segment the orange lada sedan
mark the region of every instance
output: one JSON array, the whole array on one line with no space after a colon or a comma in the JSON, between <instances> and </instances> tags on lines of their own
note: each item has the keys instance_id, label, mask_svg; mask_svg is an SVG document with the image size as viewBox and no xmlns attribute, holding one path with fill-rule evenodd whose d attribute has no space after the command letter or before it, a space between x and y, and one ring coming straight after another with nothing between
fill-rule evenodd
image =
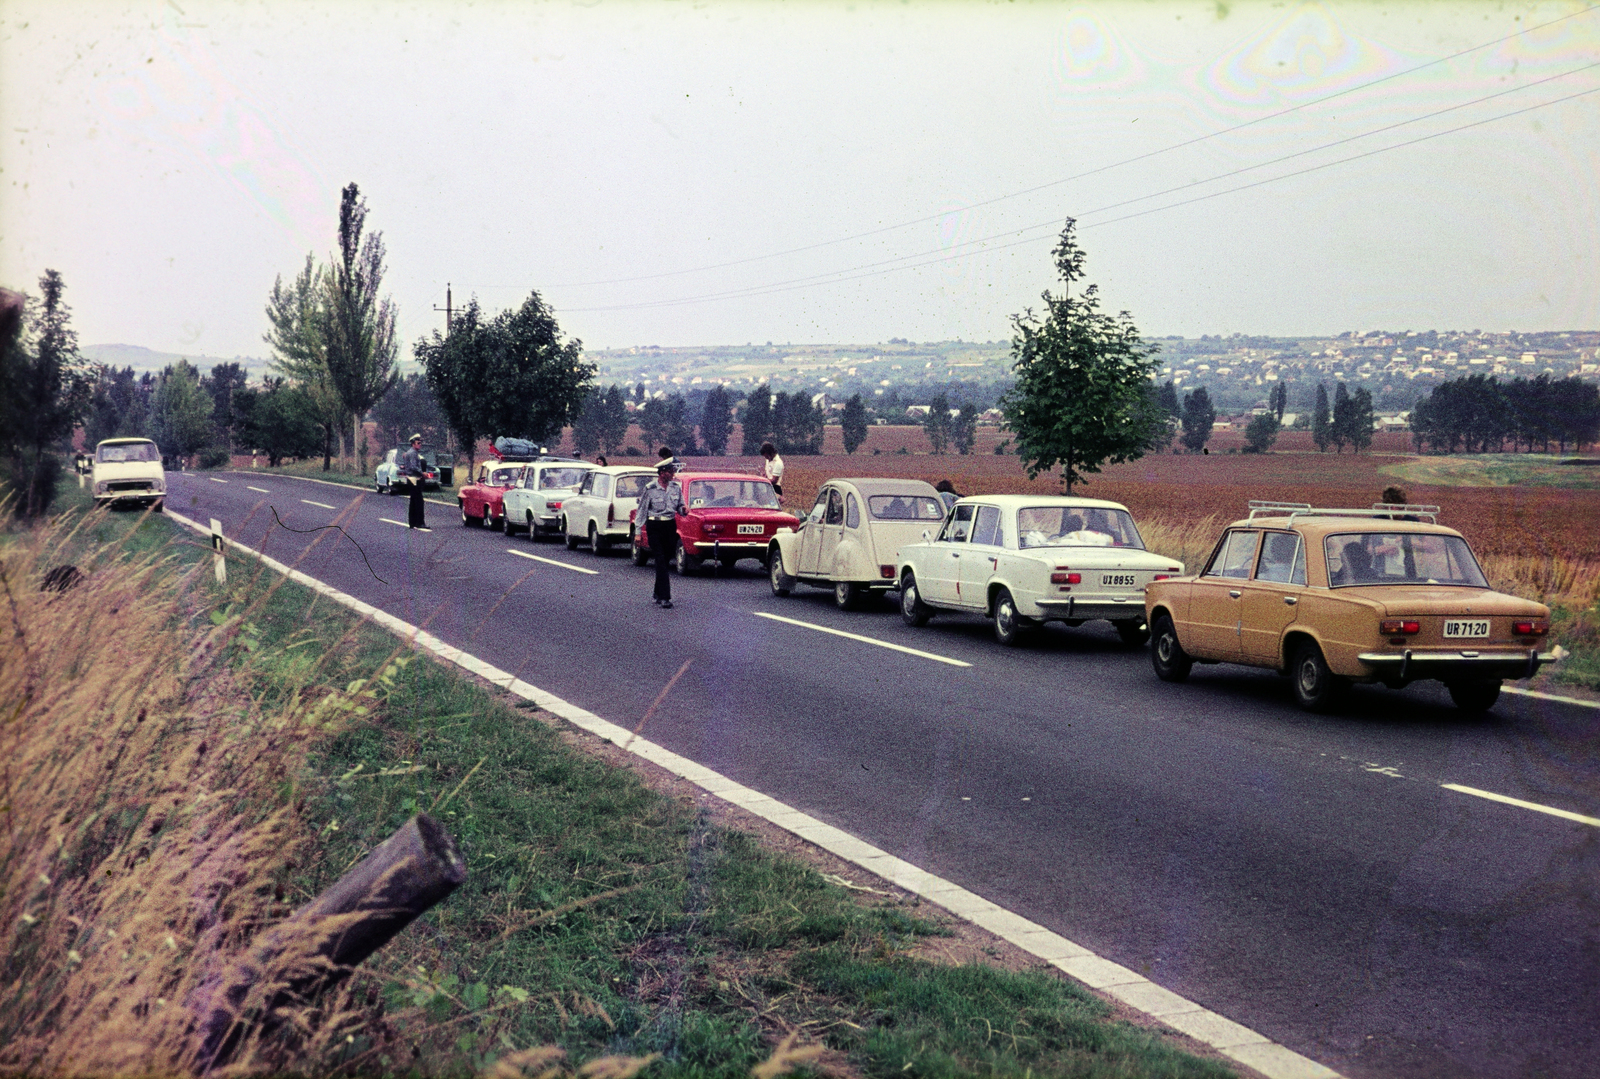
<instances>
[{"instance_id":1,"label":"orange lada sedan","mask_svg":"<svg viewBox=\"0 0 1600 1079\"><path fill-rule=\"evenodd\" d=\"M1305 504L1251 501L1249 516L1228 526L1199 574L1154 582L1145 591L1154 670L1163 681L1182 682L1194 664L1226 662L1273 669L1289 675L1298 704L1310 711L1337 708L1352 683L1380 683L1394 689L1422 679L1439 679L1462 711L1482 712L1496 704L1504 679L1525 679L1556 657L1540 649L1550 629L1547 606L1492 590L1467 542L1458 532L1437 524L1438 507L1377 505L1369 509L1317 509Z\"/></svg>"}]
</instances>

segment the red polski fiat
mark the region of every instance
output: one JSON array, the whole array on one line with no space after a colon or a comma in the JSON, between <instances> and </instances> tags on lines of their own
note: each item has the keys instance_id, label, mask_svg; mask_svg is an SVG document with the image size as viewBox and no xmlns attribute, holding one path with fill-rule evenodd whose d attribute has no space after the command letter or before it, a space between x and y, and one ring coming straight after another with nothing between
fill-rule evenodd
<instances>
[{"instance_id":1,"label":"red polski fiat","mask_svg":"<svg viewBox=\"0 0 1600 1079\"><path fill-rule=\"evenodd\" d=\"M765 561L768 544L777 533L796 530L798 522L792 514L781 509L771 481L763 477L737 473L684 471L677 474L672 485L682 490L686 513L677 518L679 544L674 563L680 575L692 575L703 563L712 562L730 570L739 559L753 558ZM636 565L647 565L651 557L646 529L634 528L633 558Z\"/></svg>"}]
</instances>

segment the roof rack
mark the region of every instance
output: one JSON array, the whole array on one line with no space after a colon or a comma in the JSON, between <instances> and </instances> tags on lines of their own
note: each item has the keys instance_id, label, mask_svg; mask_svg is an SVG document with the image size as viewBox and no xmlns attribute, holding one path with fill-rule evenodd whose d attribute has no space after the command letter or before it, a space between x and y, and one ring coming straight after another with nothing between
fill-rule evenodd
<instances>
[{"instance_id":1,"label":"roof rack","mask_svg":"<svg viewBox=\"0 0 1600 1079\"><path fill-rule=\"evenodd\" d=\"M1436 525L1440 507L1435 505L1375 503L1370 509L1348 508L1317 508L1305 503L1278 502L1262 500L1250 500L1248 504L1250 511L1248 519L1270 516L1285 516L1289 518L1316 516L1334 516L1382 519L1424 519Z\"/></svg>"}]
</instances>

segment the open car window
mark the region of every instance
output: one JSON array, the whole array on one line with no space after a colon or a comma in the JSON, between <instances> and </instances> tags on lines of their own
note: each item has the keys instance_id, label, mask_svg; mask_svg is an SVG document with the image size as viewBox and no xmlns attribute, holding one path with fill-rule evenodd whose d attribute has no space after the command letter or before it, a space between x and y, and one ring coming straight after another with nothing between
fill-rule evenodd
<instances>
[{"instance_id":1,"label":"open car window","mask_svg":"<svg viewBox=\"0 0 1600 1079\"><path fill-rule=\"evenodd\" d=\"M1337 587L1371 585L1453 585L1487 589L1488 584L1468 545L1461 537L1432 534L1374 531L1328 535L1324 541L1330 586Z\"/></svg>"},{"instance_id":2,"label":"open car window","mask_svg":"<svg viewBox=\"0 0 1600 1079\"><path fill-rule=\"evenodd\" d=\"M1143 543L1128 511L1095 507L1059 506L1041 506L1020 508L1017 519L1019 544L1020 548L1070 546L1143 548Z\"/></svg>"},{"instance_id":3,"label":"open car window","mask_svg":"<svg viewBox=\"0 0 1600 1079\"><path fill-rule=\"evenodd\" d=\"M968 540L975 508L972 504L964 504L955 506L953 513L938 537L940 541L949 542L964 542Z\"/></svg>"}]
</instances>

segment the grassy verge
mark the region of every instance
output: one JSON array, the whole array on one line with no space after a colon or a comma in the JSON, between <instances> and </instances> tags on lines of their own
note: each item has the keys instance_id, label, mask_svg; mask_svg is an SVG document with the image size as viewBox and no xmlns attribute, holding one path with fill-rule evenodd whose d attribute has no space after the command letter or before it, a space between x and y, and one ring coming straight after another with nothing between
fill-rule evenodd
<instances>
[{"instance_id":1,"label":"grassy verge","mask_svg":"<svg viewBox=\"0 0 1600 1079\"><path fill-rule=\"evenodd\" d=\"M132 670L120 677L113 716L92 715L88 696L56 702L86 717L58 735L30 725L33 749L6 773L12 794L53 766L62 789L13 804L58 823L7 851L5 913L33 918L7 922L5 982L29 998L12 1015L0 1064L32 1071L182 1070L188 1066L179 1003L260 927L313 896L417 810L431 811L455 834L470 867L468 883L375 956L336 999L301 1016L301 1030L255 1045L252 1067L306 1073L537 1073L550 1064L675 1077L762 1074L1226 1076L1227 1067L1181 1053L1148 1031L1111 1020L1107 1004L1053 974L929 962L913 950L946 929L922 907L850 891L715 820L701 804L652 792L637 776L580 750L558 724L419 654L313 593L233 559L227 591L211 583L207 550L156 516L100 514L76 530L16 538L3 549L9 581L21 583L63 560L89 571L87 584L53 600L18 587L12 613L30 627L51 624L71 601L81 647L58 658L81 668L141 654L162 698L160 731L130 763L105 733L148 728L157 715ZM41 657L32 669L0 667L0 708L31 714L29 685L70 678ZM104 603L117 590L167 598L136 626ZM79 744L99 747L68 771L47 762L87 752ZM102 883L107 870L128 876L118 892ZM197 899L202 869L221 882Z\"/></svg>"}]
</instances>

